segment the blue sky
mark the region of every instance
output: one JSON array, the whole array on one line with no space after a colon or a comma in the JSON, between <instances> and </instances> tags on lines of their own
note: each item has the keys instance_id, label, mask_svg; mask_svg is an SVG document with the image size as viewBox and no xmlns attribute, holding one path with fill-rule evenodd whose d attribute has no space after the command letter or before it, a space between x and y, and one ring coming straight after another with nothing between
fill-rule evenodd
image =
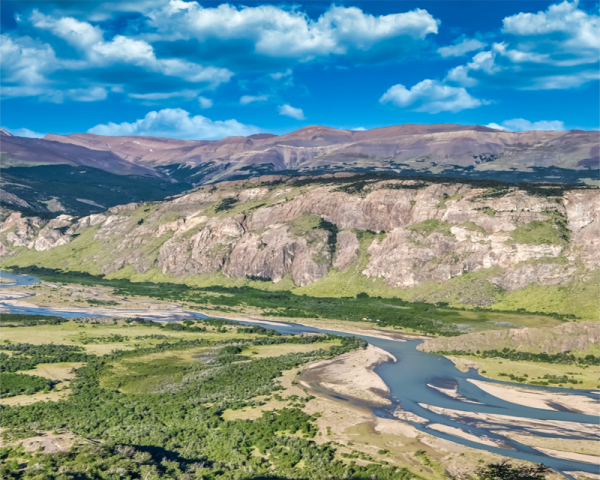
<instances>
[{"instance_id":1,"label":"blue sky","mask_svg":"<svg viewBox=\"0 0 600 480\"><path fill-rule=\"evenodd\" d=\"M109 135L150 135L190 139L211 139L262 132L285 133L314 123L351 130L409 123L453 123L490 125L515 131L533 129L599 129L600 96L599 90L600 21L597 2L433 1L401 1L274 3L233 3L155 0L101 2L87 1L3 1L0 52L2 64L2 126L15 134L29 136L86 132Z\"/></svg>"}]
</instances>

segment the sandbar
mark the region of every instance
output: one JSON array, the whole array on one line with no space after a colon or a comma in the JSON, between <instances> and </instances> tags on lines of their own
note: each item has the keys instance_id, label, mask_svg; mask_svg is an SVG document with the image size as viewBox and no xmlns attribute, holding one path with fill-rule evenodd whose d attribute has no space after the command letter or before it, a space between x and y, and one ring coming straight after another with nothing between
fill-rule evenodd
<instances>
[{"instance_id":1,"label":"sandbar","mask_svg":"<svg viewBox=\"0 0 600 480\"><path fill-rule=\"evenodd\" d=\"M584 396L550 392L548 391L524 388L520 387L507 387L478 380L469 379L468 381L474 384L483 391L508 402L540 409L561 411L552 405L560 406L573 412L599 416L600 414L600 403L597 401Z\"/></svg>"}]
</instances>

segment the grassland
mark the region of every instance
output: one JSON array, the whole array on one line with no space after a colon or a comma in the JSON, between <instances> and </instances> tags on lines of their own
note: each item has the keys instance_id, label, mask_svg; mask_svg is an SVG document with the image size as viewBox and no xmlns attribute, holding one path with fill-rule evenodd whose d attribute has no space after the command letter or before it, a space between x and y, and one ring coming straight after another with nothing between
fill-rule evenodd
<instances>
[{"instance_id":1,"label":"grassland","mask_svg":"<svg viewBox=\"0 0 600 480\"><path fill-rule=\"evenodd\" d=\"M131 350L139 346L154 346L166 340L153 338L136 339L136 337L157 334L163 335L173 340L194 338L219 341L229 338L236 329L229 330L225 333L220 333L215 327L206 327L210 331L200 333L160 330L151 327L135 326L121 324L113 325L102 324L98 325L77 323L72 321L58 325L44 325L32 327L2 328L2 340L14 343L29 343L38 345L50 343L82 346L86 352L97 355L108 354L114 350ZM94 337L107 337L117 335L126 336L130 339L125 342L118 342L98 344L84 344L78 340L82 333ZM254 338L255 334L236 333L236 338Z\"/></svg>"},{"instance_id":2,"label":"grassland","mask_svg":"<svg viewBox=\"0 0 600 480\"><path fill-rule=\"evenodd\" d=\"M574 384L565 382L564 384L551 384L551 386L578 389L595 389L600 387L599 371L598 367L590 366L586 368L578 365L567 365L532 362L516 361L494 358L483 358L475 356L465 355L460 357L451 357L459 365L477 365L479 373L483 376L491 379L529 384L534 384L544 380L545 375L557 377L566 377L583 383ZM519 379L510 379L511 374ZM468 361L463 363L461 359Z\"/></svg>"},{"instance_id":3,"label":"grassland","mask_svg":"<svg viewBox=\"0 0 600 480\"><path fill-rule=\"evenodd\" d=\"M40 433L61 429L82 437L95 439L94 451L85 445L55 456L51 453L30 453L9 448L2 453L20 469L45 470L48 463L62 471L79 472L91 454L99 471L108 471L117 463L141 475L151 470L152 478L179 479L184 472L198 472L216 479L230 478L250 466L259 477L275 475L281 478L340 478L346 468L334 444L309 441L318 433L314 423L316 418L302 411L312 398L301 393L281 396L286 387L295 388L293 380L298 370L309 361L327 358L364 346L364 342L348 337L296 337L264 336L253 340L247 356L239 348L239 333L229 334L229 342L195 344L191 340L186 343L165 343L90 359L85 367L78 369L71 395L58 404L51 402L38 402L36 406L11 407L3 411L3 424L10 438L37 438ZM352 468L362 476L376 476L393 480L419 479L406 468L389 467L374 457ZM227 413L247 410L260 406L262 414L249 421L237 418L227 418ZM267 397L274 399L283 407L266 410ZM122 460L136 456L129 462Z\"/></svg>"},{"instance_id":4,"label":"grassland","mask_svg":"<svg viewBox=\"0 0 600 480\"><path fill-rule=\"evenodd\" d=\"M44 292L44 299L63 307L82 298L89 302L90 297L106 302L115 302L118 307L159 309L168 306L182 305L187 309L220 316L260 315L265 318L289 320L322 320L326 322L336 320L371 323L374 328L389 327L409 333L419 333L451 335L477 330L497 329L510 324L524 326L542 325L555 326L561 321L551 317L524 313L460 310L419 302L410 303L394 297L375 297L363 292L353 297L328 297L301 295L286 291L272 291L247 287L192 287L178 283L133 282L128 280L57 271L37 270L33 273L52 281L52 285L47 290L48 285L28 287L31 292ZM350 266L346 274L351 274ZM103 311L110 312L106 307Z\"/></svg>"}]
</instances>

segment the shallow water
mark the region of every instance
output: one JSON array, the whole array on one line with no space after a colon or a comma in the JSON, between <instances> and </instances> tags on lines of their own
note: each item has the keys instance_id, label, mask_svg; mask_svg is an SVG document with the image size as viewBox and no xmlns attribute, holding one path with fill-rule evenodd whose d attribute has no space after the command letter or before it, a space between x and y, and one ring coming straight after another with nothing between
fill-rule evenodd
<instances>
[{"instance_id":1,"label":"shallow water","mask_svg":"<svg viewBox=\"0 0 600 480\"><path fill-rule=\"evenodd\" d=\"M572 422L598 425L599 417L566 411L546 410L523 406L505 401L486 393L468 380L473 379L508 385L519 385L508 382L493 381L479 375L477 371L461 372L446 358L417 350L420 340L397 341L360 335L356 335L395 356L398 362L389 362L378 365L374 370L389 387L393 406L373 408L374 414L386 418L393 418L393 411L398 407L425 419L426 423L408 422L421 431L460 444L510 457L544 464L559 472L578 471L599 474L600 469L598 465L554 458L525 445L493 432L507 428L516 433L528 432L527 420ZM477 437L485 437L498 443L498 447L485 445L427 428L427 424L441 424L460 429ZM14 313L57 315L67 318L85 316L81 312L53 311L40 307L16 307L0 302L0 306ZM484 422L468 418L470 413L503 415L525 419L525 426L484 423L491 425L480 425ZM311 332L330 333L347 336L351 334L300 325L279 323L267 326L283 333L296 333ZM597 434L573 431L574 426L570 424L564 437L534 431L535 435L556 438L566 438L592 440L600 440ZM15 284L1 284L0 288L18 285L30 285L39 281L33 277L2 272L2 277L15 279ZM598 400L599 395L590 391L540 387L531 387L541 390L579 395ZM465 415L461 418L435 413L421 405L423 404L459 411ZM456 389L461 398L453 398L427 385ZM239 321L244 324L266 325L252 322ZM200 319L207 316L191 311ZM97 316L90 307L88 316Z\"/></svg>"}]
</instances>

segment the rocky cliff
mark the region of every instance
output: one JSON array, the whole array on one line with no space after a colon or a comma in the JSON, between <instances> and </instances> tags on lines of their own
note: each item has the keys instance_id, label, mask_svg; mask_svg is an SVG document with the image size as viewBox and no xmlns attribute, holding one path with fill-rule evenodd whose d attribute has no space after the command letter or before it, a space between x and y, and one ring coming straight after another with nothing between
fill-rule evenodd
<instances>
[{"instance_id":1,"label":"rocky cliff","mask_svg":"<svg viewBox=\"0 0 600 480\"><path fill-rule=\"evenodd\" d=\"M302 287L314 284L313 293L333 280L340 283L338 296L359 289L378 288L385 295L411 296L436 301L490 305L500 301L502 296L532 286L560 286L588 281L600 265L599 230L600 199L597 189L582 187L548 188L540 186L521 187L453 182L386 179L341 174L319 177L263 177L202 187L190 193L155 202L123 205L99 214L78 218L64 215L49 221L14 213L0 227L0 250L5 265L36 265L122 276L154 276L193 282L213 276ZM456 290L447 291L441 286L457 284ZM469 284L461 284L461 279L471 279Z\"/></svg>"}]
</instances>

